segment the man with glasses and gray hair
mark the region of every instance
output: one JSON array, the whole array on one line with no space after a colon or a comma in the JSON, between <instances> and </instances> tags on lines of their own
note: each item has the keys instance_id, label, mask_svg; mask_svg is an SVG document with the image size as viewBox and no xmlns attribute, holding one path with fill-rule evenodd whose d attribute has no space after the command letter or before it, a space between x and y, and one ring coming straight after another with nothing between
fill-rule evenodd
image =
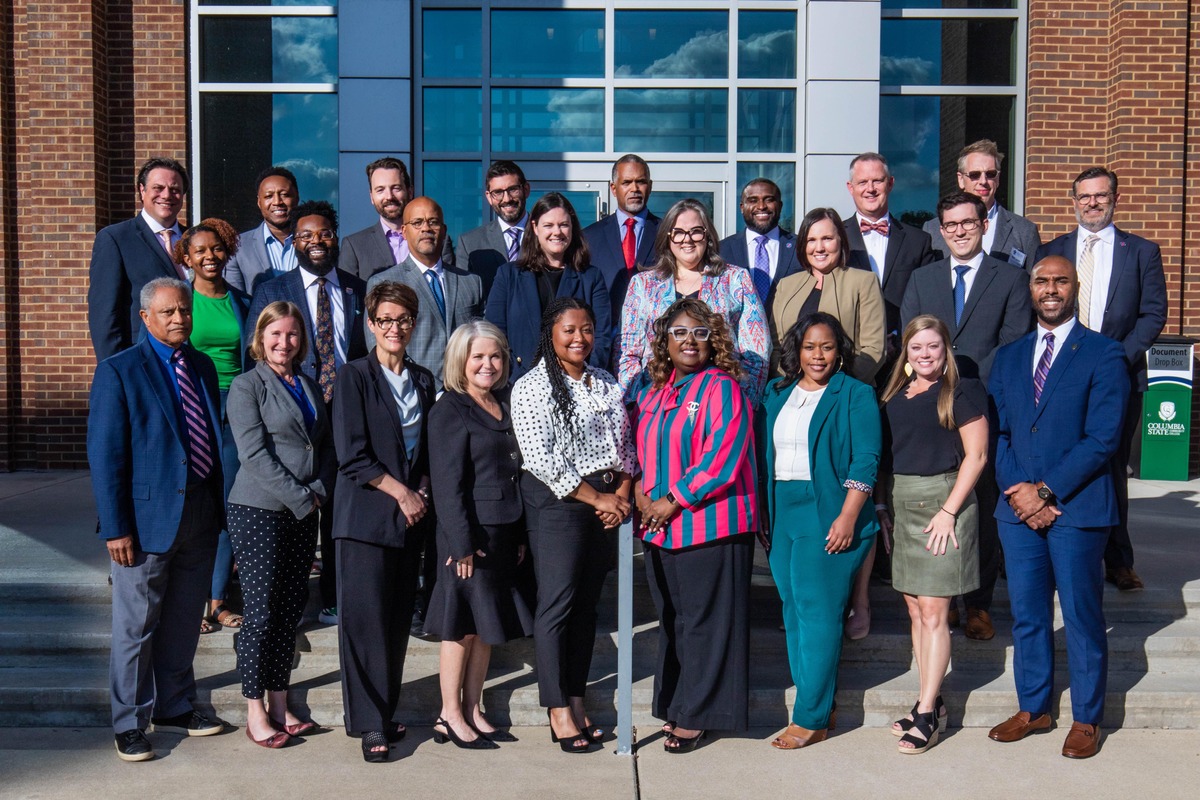
<instances>
[{"instance_id":1,"label":"man with glasses and gray hair","mask_svg":"<svg viewBox=\"0 0 1200 800\"><path fill-rule=\"evenodd\" d=\"M495 219L462 235L459 240L456 253L456 261L464 270L481 277L485 299L490 290L495 274L501 264L516 260L528 224L527 201L530 194L530 187L520 166L509 160L497 160L490 165L484 176L484 198L495 214Z\"/></svg>"},{"instance_id":2,"label":"man with glasses and gray hair","mask_svg":"<svg viewBox=\"0 0 1200 800\"><path fill-rule=\"evenodd\" d=\"M1128 528L1128 469L1132 447L1142 412L1142 395L1147 383L1145 352L1163 330L1166 319L1167 297L1160 246L1116 227L1112 222L1119 198L1117 174L1100 166L1085 169L1072 181L1071 200L1079 227L1038 249L1037 262L1050 255L1062 256L1076 265L1079 279L1078 318L1084 326L1122 343L1129 369L1132 390L1120 445L1114 461L1114 477L1120 522L1112 528L1105 553L1106 579L1123 592L1140 591L1145 586L1133 567L1133 551Z\"/></svg>"},{"instance_id":3,"label":"man with glasses and gray hair","mask_svg":"<svg viewBox=\"0 0 1200 800\"><path fill-rule=\"evenodd\" d=\"M960 189L980 198L987 211L987 231L982 241L983 252L1020 268L1029 269L1041 241L1037 226L1029 220L1006 209L997 202L996 194L1000 184L1000 167L1004 157L993 140L982 139L964 147L959 154L957 162L957 181ZM931 236L933 249L948 257L950 253L936 218L925 222L923 230Z\"/></svg>"}]
</instances>

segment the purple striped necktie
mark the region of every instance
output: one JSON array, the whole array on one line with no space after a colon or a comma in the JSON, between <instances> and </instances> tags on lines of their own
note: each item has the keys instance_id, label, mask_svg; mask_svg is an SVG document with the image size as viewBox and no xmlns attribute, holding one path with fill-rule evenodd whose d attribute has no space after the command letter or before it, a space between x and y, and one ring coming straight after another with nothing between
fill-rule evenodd
<instances>
[{"instance_id":1,"label":"purple striped necktie","mask_svg":"<svg viewBox=\"0 0 1200 800\"><path fill-rule=\"evenodd\" d=\"M1040 399L1051 364L1053 356L1055 335L1051 332L1047 332L1044 336L1045 348L1035 370L1033 381L1035 406L1039 403Z\"/></svg>"},{"instance_id":2,"label":"purple striped necktie","mask_svg":"<svg viewBox=\"0 0 1200 800\"><path fill-rule=\"evenodd\" d=\"M176 349L171 357L180 392L180 398L189 445L189 468L202 481L211 473L214 463L204 402L193 381L184 359L182 349Z\"/></svg>"},{"instance_id":3,"label":"purple striped necktie","mask_svg":"<svg viewBox=\"0 0 1200 800\"><path fill-rule=\"evenodd\" d=\"M519 253L520 245L520 237L522 230L516 227L509 227L506 232L509 238L507 253L507 258L509 262L515 261Z\"/></svg>"}]
</instances>

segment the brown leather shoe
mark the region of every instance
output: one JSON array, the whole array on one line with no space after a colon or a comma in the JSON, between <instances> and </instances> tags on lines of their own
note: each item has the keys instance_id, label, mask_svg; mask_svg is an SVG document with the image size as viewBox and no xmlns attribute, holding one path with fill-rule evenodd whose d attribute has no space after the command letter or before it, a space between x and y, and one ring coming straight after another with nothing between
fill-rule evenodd
<instances>
[{"instance_id":1,"label":"brown leather shoe","mask_svg":"<svg viewBox=\"0 0 1200 800\"><path fill-rule=\"evenodd\" d=\"M790 723L786 730L777 736L771 743L774 748L784 750L800 749L825 740L828 734L828 729L812 730Z\"/></svg>"},{"instance_id":2,"label":"brown leather shoe","mask_svg":"<svg viewBox=\"0 0 1200 800\"><path fill-rule=\"evenodd\" d=\"M1100 731L1096 725L1074 722L1065 740L1062 751L1062 755L1069 758L1080 759L1089 758L1095 755L1098 751L1101 735Z\"/></svg>"},{"instance_id":3,"label":"brown leather shoe","mask_svg":"<svg viewBox=\"0 0 1200 800\"><path fill-rule=\"evenodd\" d=\"M1136 592L1144 589L1144 585L1142 581L1135 571L1130 567L1117 567L1106 570L1106 580L1116 585L1117 589L1122 592Z\"/></svg>"},{"instance_id":4,"label":"brown leather shoe","mask_svg":"<svg viewBox=\"0 0 1200 800\"><path fill-rule=\"evenodd\" d=\"M992 728L988 735L990 739L999 742L1008 743L1018 741L1031 733L1050 730L1052 721L1048 712L1033 717L1029 712L1021 711L1004 722Z\"/></svg>"},{"instance_id":5,"label":"brown leather shoe","mask_svg":"<svg viewBox=\"0 0 1200 800\"><path fill-rule=\"evenodd\" d=\"M980 609L968 608L966 621L964 625L964 632L967 638L984 641L992 639L995 635L994 627L988 612Z\"/></svg>"}]
</instances>

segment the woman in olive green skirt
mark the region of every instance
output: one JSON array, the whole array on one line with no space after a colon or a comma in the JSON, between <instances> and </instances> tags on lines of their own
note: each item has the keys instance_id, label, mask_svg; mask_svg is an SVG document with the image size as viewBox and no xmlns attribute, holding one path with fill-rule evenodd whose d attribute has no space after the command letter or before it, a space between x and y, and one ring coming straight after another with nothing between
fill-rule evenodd
<instances>
[{"instance_id":1,"label":"woman in olive green skirt","mask_svg":"<svg viewBox=\"0 0 1200 800\"><path fill-rule=\"evenodd\" d=\"M979 381L960 379L945 324L929 314L913 318L904 331L902 354L882 396L886 429L890 432L892 487L889 505L894 513L893 586L904 595L911 622L911 635L920 678L920 695L910 714L893 725L901 754L918 754L934 745L949 716L939 691L950 660L949 608L953 597L979 587L977 538L979 512L973 490L987 460L987 398ZM886 509L880 511L882 525L889 528Z\"/></svg>"}]
</instances>

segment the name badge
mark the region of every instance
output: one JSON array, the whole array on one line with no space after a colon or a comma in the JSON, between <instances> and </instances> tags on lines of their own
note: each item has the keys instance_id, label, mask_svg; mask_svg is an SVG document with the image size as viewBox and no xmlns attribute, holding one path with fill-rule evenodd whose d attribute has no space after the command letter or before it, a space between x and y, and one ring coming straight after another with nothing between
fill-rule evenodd
<instances>
[{"instance_id":1,"label":"name badge","mask_svg":"<svg viewBox=\"0 0 1200 800\"><path fill-rule=\"evenodd\" d=\"M1011 264L1018 267L1023 267L1026 260L1026 254L1019 249L1015 247L1010 250L1009 258L1008 259Z\"/></svg>"}]
</instances>

